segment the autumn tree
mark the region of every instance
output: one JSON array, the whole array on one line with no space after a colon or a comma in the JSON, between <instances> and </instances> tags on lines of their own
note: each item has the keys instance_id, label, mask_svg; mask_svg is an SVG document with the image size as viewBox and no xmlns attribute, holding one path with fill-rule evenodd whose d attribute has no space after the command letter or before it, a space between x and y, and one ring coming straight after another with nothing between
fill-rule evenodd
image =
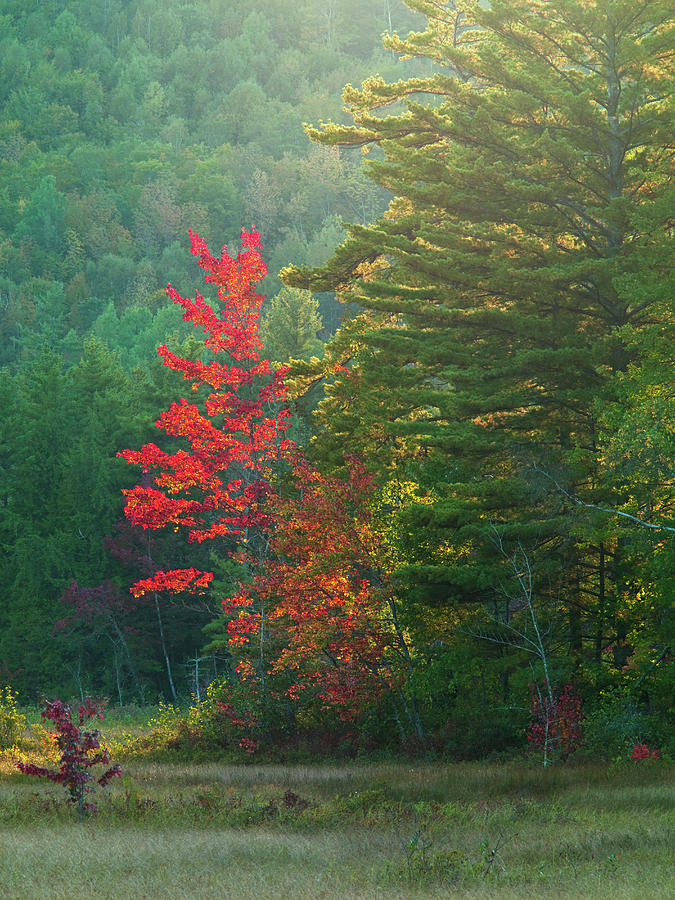
<instances>
[{"instance_id":1,"label":"autumn tree","mask_svg":"<svg viewBox=\"0 0 675 900\"><path fill-rule=\"evenodd\" d=\"M131 523L145 529L172 528L187 531L188 542L197 545L217 538L222 552L240 551L242 586L225 601L227 644L248 646L252 650L237 665L238 700L233 719L269 733L273 726L269 700L278 694L279 678L289 703L308 688L317 703L347 719L355 718L380 695L388 695L403 736L411 731L424 738L410 682L413 665L407 642L396 616L396 603L379 551L383 542L370 525L367 500L369 479L355 462L349 480L322 478L305 460L287 458L292 443L283 437L290 420L285 404L284 369L275 371L260 357L259 312L261 298L252 287L265 273L256 232L243 235L244 251L234 260L224 251L219 260L212 256L198 237L192 236L192 249L206 273L206 281L216 286L221 306L219 313L199 294L191 301L169 288L170 297L184 309L184 318L205 329L204 347L214 354L209 361L185 359L162 346L158 350L165 364L184 375L196 391L207 386L202 408L181 398L156 423L171 437L185 439L189 449L161 450L155 443L119 454L129 462L142 465L146 482L126 491L126 514ZM191 567L152 572L131 587L135 597L200 591L210 584L214 574ZM281 461L293 466L287 497L272 481L282 477ZM256 715L241 712L254 704Z\"/></svg>"},{"instance_id":2,"label":"autumn tree","mask_svg":"<svg viewBox=\"0 0 675 900\"><path fill-rule=\"evenodd\" d=\"M215 286L220 306L216 311L199 292L193 299L183 298L170 285L167 291L172 300L183 308L183 319L204 330L204 352L211 357L207 361L185 359L162 345L157 349L165 365L182 374L195 392L206 387L201 405L182 398L161 415L156 426L177 444L184 440L188 449L163 450L153 443L120 454L127 462L140 465L144 473L153 473L149 481L125 492L128 521L145 529L173 528L187 533L187 541L198 545L207 540L234 538L245 544L253 539L255 528L265 523L261 502L268 488L271 467L290 443L283 436L290 420L284 402L283 369L273 372L269 362L260 357L259 310L262 298L253 287L267 272L259 253L259 234L242 232L243 250L233 259L224 247L219 258L212 256L201 238L191 233L193 253L206 273L205 282ZM175 593L200 591L212 581L212 573L189 567L160 571L136 582L131 591L136 595L165 591Z\"/></svg>"},{"instance_id":3,"label":"autumn tree","mask_svg":"<svg viewBox=\"0 0 675 900\"><path fill-rule=\"evenodd\" d=\"M401 741L412 739L424 746L426 738L416 688L416 661L400 618L400 603L392 577L394 555L382 498L373 494L373 480L357 457L348 459L348 475L343 478L323 475L298 453L289 457L290 474L283 491L267 494L269 552L264 560L250 559L252 577L224 602L219 641L214 627L214 646L225 647L238 659L237 672L253 689L261 671L268 682L266 691L294 715L321 733L339 728L339 723L362 723L369 714L381 718L380 739L396 733Z\"/></svg>"}]
</instances>

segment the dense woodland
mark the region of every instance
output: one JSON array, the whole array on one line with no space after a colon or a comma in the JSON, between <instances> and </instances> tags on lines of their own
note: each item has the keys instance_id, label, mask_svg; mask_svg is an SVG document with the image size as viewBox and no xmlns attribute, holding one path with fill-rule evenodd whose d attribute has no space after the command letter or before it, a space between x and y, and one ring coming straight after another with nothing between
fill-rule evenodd
<instances>
[{"instance_id":1,"label":"dense woodland","mask_svg":"<svg viewBox=\"0 0 675 900\"><path fill-rule=\"evenodd\" d=\"M29 3L0 0L0 388L1 678L30 703L41 693L105 694L120 705L199 698L199 739L252 752L299 742L336 753L420 748L471 757L542 741L561 752L607 750L638 737L666 749L672 729L673 482L674 434L671 141L669 4L656 0L495 0L491 3L432 0L66 0Z\"/></svg>"}]
</instances>

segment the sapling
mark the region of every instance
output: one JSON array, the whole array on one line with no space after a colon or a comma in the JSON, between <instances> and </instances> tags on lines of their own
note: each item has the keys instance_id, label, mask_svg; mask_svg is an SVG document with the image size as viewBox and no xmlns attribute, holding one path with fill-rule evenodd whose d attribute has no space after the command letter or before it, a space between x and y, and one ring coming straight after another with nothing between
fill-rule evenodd
<instances>
[{"instance_id":1,"label":"sapling","mask_svg":"<svg viewBox=\"0 0 675 900\"><path fill-rule=\"evenodd\" d=\"M95 805L85 801L85 796L93 791L91 784L96 778L89 770L96 765L107 765L110 761L108 750L100 747L100 733L98 729L84 730L82 726L91 718L102 719L106 701L86 697L78 710L77 723L73 721L70 706L58 699L50 700L45 698L41 715L43 722L48 719L54 723L56 731L51 733L60 752L60 769L54 770L21 762L16 765L24 774L47 778L51 781L64 785L68 793L67 802L76 805L81 822L86 812L97 812ZM96 780L101 787L105 787L112 778L121 775L120 765L113 765Z\"/></svg>"}]
</instances>

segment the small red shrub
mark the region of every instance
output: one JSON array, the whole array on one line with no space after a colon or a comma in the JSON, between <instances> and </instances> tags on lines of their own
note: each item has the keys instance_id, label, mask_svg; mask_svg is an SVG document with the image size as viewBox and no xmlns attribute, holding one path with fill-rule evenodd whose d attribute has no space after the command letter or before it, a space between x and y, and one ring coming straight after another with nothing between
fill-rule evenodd
<instances>
[{"instance_id":1,"label":"small red shrub","mask_svg":"<svg viewBox=\"0 0 675 900\"><path fill-rule=\"evenodd\" d=\"M630 758L636 761L650 759L659 760L659 753L658 749L652 749L645 743L636 743L630 755Z\"/></svg>"},{"instance_id":2,"label":"small red shrub","mask_svg":"<svg viewBox=\"0 0 675 900\"><path fill-rule=\"evenodd\" d=\"M61 765L57 771L30 764L16 763L22 773L46 778L53 782L63 784L68 792L67 802L76 804L81 818L85 812L97 812L93 803L85 803L85 796L93 790L90 785L95 776L89 771L93 766L110 762L108 750L100 748L100 733L98 729L87 731L82 728L84 723L94 717L102 720L106 701L87 697L79 707L77 723L73 721L70 706L57 699L44 701L42 712L42 722L48 719L53 722L56 729L52 734L61 755L60 759ZM104 788L113 777L122 775L119 765L113 765L97 779L97 783Z\"/></svg>"},{"instance_id":3,"label":"small red shrub","mask_svg":"<svg viewBox=\"0 0 675 900\"><path fill-rule=\"evenodd\" d=\"M578 692L571 685L567 685L552 704L549 697L533 691L531 709L531 722L527 739L538 749L559 750L564 758L581 746L583 737L581 724L583 720L582 701Z\"/></svg>"}]
</instances>

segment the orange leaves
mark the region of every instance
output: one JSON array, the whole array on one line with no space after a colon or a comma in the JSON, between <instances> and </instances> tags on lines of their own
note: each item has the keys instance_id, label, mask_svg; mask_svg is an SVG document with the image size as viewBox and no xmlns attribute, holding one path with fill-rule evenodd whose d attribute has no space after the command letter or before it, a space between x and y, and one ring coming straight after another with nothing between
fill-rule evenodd
<instances>
[{"instance_id":1,"label":"orange leaves","mask_svg":"<svg viewBox=\"0 0 675 900\"><path fill-rule=\"evenodd\" d=\"M133 595L138 598L147 593L166 591L173 593L189 592L194 594L201 588L207 588L213 578L213 573L201 572L193 568L172 570L168 572L158 571L150 578L140 580L133 585L131 591Z\"/></svg>"},{"instance_id":2,"label":"orange leaves","mask_svg":"<svg viewBox=\"0 0 675 900\"><path fill-rule=\"evenodd\" d=\"M204 343L215 352L224 351L237 360L256 359L262 346L258 333L260 303L262 299L253 289L253 285L261 280L268 272L259 252L260 243L258 232L242 232L243 251L233 260L223 247L220 258L214 257L208 250L204 241L190 231L192 242L191 252L198 257L200 266L206 271L205 281L216 285L225 313L221 318L214 317L211 309L201 295L197 294L194 300L182 298L171 289L170 297L184 308L184 319L202 327L209 336Z\"/></svg>"},{"instance_id":3,"label":"orange leaves","mask_svg":"<svg viewBox=\"0 0 675 900\"><path fill-rule=\"evenodd\" d=\"M125 509L126 517L133 525L153 529L160 528L169 525L182 525L191 526L195 524L195 518L189 513L197 505L192 501L167 496L164 492L148 487L138 486L124 492L127 502Z\"/></svg>"},{"instance_id":4,"label":"orange leaves","mask_svg":"<svg viewBox=\"0 0 675 900\"><path fill-rule=\"evenodd\" d=\"M258 569L250 584L224 602L223 613L232 617L226 626L230 644L242 653L254 653L260 641L261 610L266 610L265 633L277 653L269 668L275 678L291 682L285 690L288 699L310 703L312 697L324 707L334 709L341 718L353 719L380 694L385 685L394 686L398 639L387 612L391 589L385 574L378 567L381 539L370 523L370 481L358 460L352 460L350 478L342 480L321 475L300 456L292 460L295 489L294 496L284 497L270 493L268 500L271 520L268 534L271 557Z\"/></svg>"},{"instance_id":5,"label":"orange leaves","mask_svg":"<svg viewBox=\"0 0 675 900\"><path fill-rule=\"evenodd\" d=\"M158 347L158 353L162 358L164 364L175 371L180 372L185 380L193 381L192 389L198 389L201 384L207 384L218 390L226 386L238 389L242 384L251 382L253 374L267 374L264 370L264 362L260 363L248 370L235 367L229 367L217 361L213 361L208 364L198 361L191 361L178 356L170 351L164 344Z\"/></svg>"},{"instance_id":6,"label":"orange leaves","mask_svg":"<svg viewBox=\"0 0 675 900\"><path fill-rule=\"evenodd\" d=\"M118 456L123 458L129 463L134 463L142 466L143 471L147 472L152 468L159 467L167 462L168 455L153 443L148 443L139 451L135 451L127 449L117 454Z\"/></svg>"},{"instance_id":7,"label":"orange leaves","mask_svg":"<svg viewBox=\"0 0 675 900\"><path fill-rule=\"evenodd\" d=\"M231 620L227 626L227 631L230 644L234 646L246 644L249 640L249 636L258 633L260 628L260 614L241 613L239 616Z\"/></svg>"}]
</instances>

